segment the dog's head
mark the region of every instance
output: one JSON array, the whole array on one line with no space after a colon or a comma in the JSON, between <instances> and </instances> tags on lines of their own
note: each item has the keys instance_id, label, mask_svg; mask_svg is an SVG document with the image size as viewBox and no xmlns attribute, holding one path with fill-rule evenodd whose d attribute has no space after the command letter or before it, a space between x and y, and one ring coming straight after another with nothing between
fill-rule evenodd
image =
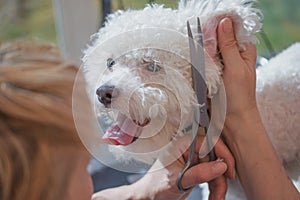
<instances>
[{"instance_id":1,"label":"dog's head","mask_svg":"<svg viewBox=\"0 0 300 200\"><path fill-rule=\"evenodd\" d=\"M103 111L112 113L113 122L102 137L111 144L125 146L126 150L135 150L139 153L155 152L167 144L175 136L192 123L193 117L193 109L196 102L194 92L191 86L191 69L186 24L187 20L196 25L196 17L200 17L203 30L206 70L206 80L208 91L208 95L211 99L218 91L221 80L222 66L220 62L217 48L216 29L219 22L225 17L229 17L233 20L236 36L239 46L243 49L243 43L256 41L254 34L260 27L258 11L250 6L251 1L211 0L180 1L178 10L167 9L162 6L156 5L148 6L142 10L118 12L109 16L104 28L101 28L95 36L95 43L86 50L83 60L86 77L93 102L96 104L96 111L100 116ZM192 26L193 31L197 26Z\"/></svg>"}]
</instances>

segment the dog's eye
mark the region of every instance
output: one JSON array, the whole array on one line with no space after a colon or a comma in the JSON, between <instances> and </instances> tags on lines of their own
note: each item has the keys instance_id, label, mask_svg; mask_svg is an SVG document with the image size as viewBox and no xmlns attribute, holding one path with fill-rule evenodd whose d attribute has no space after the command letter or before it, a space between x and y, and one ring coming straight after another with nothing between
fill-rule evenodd
<instances>
[{"instance_id":1,"label":"dog's eye","mask_svg":"<svg viewBox=\"0 0 300 200\"><path fill-rule=\"evenodd\" d=\"M114 64L115 66L115 62L112 58L108 58L106 64L108 69L111 70L113 66Z\"/></svg>"},{"instance_id":2,"label":"dog's eye","mask_svg":"<svg viewBox=\"0 0 300 200\"><path fill-rule=\"evenodd\" d=\"M151 72L156 72L161 70L161 66L160 66L156 63L148 63L146 66L147 70Z\"/></svg>"}]
</instances>

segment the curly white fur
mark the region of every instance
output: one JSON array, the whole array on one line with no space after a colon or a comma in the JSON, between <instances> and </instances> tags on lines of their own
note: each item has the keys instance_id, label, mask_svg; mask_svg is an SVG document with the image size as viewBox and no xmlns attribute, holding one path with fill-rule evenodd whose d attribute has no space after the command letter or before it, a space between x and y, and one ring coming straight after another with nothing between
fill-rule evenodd
<instances>
[{"instance_id":1,"label":"curly white fur","mask_svg":"<svg viewBox=\"0 0 300 200\"><path fill-rule=\"evenodd\" d=\"M160 65L169 66L163 71L169 75L161 85L165 85L163 93L168 95L163 99L168 99L167 104L162 107L167 108L167 114L174 116L172 118L168 117L168 121L157 138L153 137L151 142L137 142L125 148L136 149L147 149L146 146L151 150L153 146L148 144L165 144L176 133L178 129L181 130L190 125L193 118L192 113L192 107L195 103L194 93L191 87L191 69L189 63L190 60L186 26L187 19L190 22L194 31L196 28L195 23L196 17L200 17L203 29L204 39L204 43L206 51L206 81L210 98L217 93L221 80L221 66L219 60L216 42L216 30L218 22L226 16L232 18L239 45L242 49L245 42L257 42L254 33L258 31L261 25L259 11L251 7L253 1L219 0L207 0L199 1L194 0L190 1L180 1L179 6L177 10L168 9L158 5L148 5L144 10L137 10L119 11L109 16L106 25L93 36L94 44L86 50L83 59L83 63L92 97L97 87L106 82L115 86L121 91L119 97L114 102L114 107L120 110L129 102L129 97L134 104L129 105L130 108L126 109L126 113L131 115L137 121L142 122L149 113L150 107L157 102L155 95L151 95L148 93L149 85L136 90L135 87L140 85L146 80L140 80L144 75L132 68L128 67L128 63L131 60L128 56L136 59L138 64L144 57L149 57L154 60L158 60ZM122 60L127 51L127 63L118 61L112 73L107 73L106 64L106 60L110 58ZM132 49L145 49L145 51L136 52ZM177 72L186 78L180 80ZM159 49L169 53L152 50ZM179 125L176 118L181 119ZM153 127L157 126L152 121ZM153 160L148 158L148 163ZM103 80L98 79L103 76ZM149 94L147 99L145 94ZM131 157L126 154L126 158ZM173 95L170 96L170 90ZM145 157L141 160L145 161ZM153 49L148 50L144 48Z\"/></svg>"},{"instance_id":2,"label":"curly white fur","mask_svg":"<svg viewBox=\"0 0 300 200\"><path fill-rule=\"evenodd\" d=\"M177 135L183 134L182 130L191 124L193 119L193 109L196 102L191 85L191 69L186 26L187 19L191 24L194 32L196 28L196 18L200 16L204 37L206 72L206 81L210 99L218 93L221 81L222 66L219 60L216 38L216 29L220 20L225 17L229 17L233 20L235 32L239 47L243 49L243 44L249 42L253 43L257 41L254 35L261 27L261 15L260 11L252 7L253 0L193 0L187 1L181 0L177 10L168 9L160 5L149 5L142 10L135 10L119 11L109 16L105 25L92 38L94 42L85 52L83 59L83 65L92 101L96 102L94 93L99 86L105 84L114 85L118 90L118 97L113 100L112 107L131 117L141 123L148 118L152 119L150 124L144 128L138 140L127 146L123 147L111 148L119 159L129 159L133 158L151 164L162 148ZM299 92L300 88L300 64L298 52L300 52L299 43L273 59L265 66L258 69L257 74L257 98L261 114L268 133L281 160L286 164L299 161L300 125L300 118L298 110L300 106ZM145 60L149 60L162 66L162 70L155 72L148 72L145 67ZM108 58L114 59L116 63L111 71L107 69L106 62ZM100 103L97 103L97 109L104 110Z\"/></svg>"},{"instance_id":3,"label":"curly white fur","mask_svg":"<svg viewBox=\"0 0 300 200\"><path fill-rule=\"evenodd\" d=\"M227 16L232 18L235 24L235 30L238 43L242 49L245 42L250 42L255 43L257 40L254 34L261 28L260 17L260 11L251 7L253 0L193 0L189 1L180 1L178 9L176 10L165 8L161 5L149 5L142 10L135 10L119 11L113 14L109 15L105 24L104 28L102 28L93 36L94 44L86 50L83 59L84 64L90 67L86 67L89 81L97 82L98 78L90 66L97 66L98 69L104 70L106 58L122 54L127 51L141 47L155 47L168 50L189 60L189 53L187 40L178 40L178 36L169 34L167 38L163 36L148 37L146 32L144 37L136 38L132 34L132 37L119 38L116 42L117 48L113 45L107 44L100 54L96 50L99 46L113 38L117 37L124 33L130 33L130 31L145 29L150 28L157 28L166 29L175 33L180 33L187 36L186 23L188 19L191 22L192 28L196 30L196 18L200 17L203 28L204 40L206 50L211 58L217 59L216 32L217 25L221 19ZM219 74L215 71L215 65L209 62L210 59L206 59L208 63L206 71L208 79L207 84L210 89L209 91L211 95L216 93L220 80ZM101 56L97 59L92 59L91 56ZM106 55L102 55L105 51ZM106 56L102 59L100 58Z\"/></svg>"}]
</instances>

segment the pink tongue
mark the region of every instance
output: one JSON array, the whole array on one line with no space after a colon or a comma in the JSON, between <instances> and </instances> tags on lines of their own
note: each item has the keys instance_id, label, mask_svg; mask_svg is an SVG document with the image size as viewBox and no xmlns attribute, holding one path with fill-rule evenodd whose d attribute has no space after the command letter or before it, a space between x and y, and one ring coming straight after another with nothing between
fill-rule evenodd
<instances>
[{"instance_id":1,"label":"pink tongue","mask_svg":"<svg viewBox=\"0 0 300 200\"><path fill-rule=\"evenodd\" d=\"M126 117L126 115L119 113L117 118L117 122L110 126L102 138L109 143L116 145L124 145L124 146L128 145L133 142L134 137L139 135L141 131L142 128L138 126L130 119Z\"/></svg>"},{"instance_id":2,"label":"pink tongue","mask_svg":"<svg viewBox=\"0 0 300 200\"><path fill-rule=\"evenodd\" d=\"M116 145L126 145L130 144L133 140L134 136L130 135L126 133L121 130L117 123L116 123L112 125L108 128L108 129L105 134L102 138L109 143Z\"/></svg>"}]
</instances>

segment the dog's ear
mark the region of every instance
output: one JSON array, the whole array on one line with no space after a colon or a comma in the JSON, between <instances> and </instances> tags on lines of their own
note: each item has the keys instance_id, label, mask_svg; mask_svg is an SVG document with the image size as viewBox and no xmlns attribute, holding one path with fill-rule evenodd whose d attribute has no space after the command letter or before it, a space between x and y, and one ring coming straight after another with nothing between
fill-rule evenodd
<instances>
[{"instance_id":1,"label":"dog's ear","mask_svg":"<svg viewBox=\"0 0 300 200\"><path fill-rule=\"evenodd\" d=\"M211 58L215 58L215 57L217 54L217 27L220 20L216 17L212 17L214 18L209 19L203 24L202 25L203 37L204 47L206 51Z\"/></svg>"},{"instance_id":2,"label":"dog's ear","mask_svg":"<svg viewBox=\"0 0 300 200\"><path fill-rule=\"evenodd\" d=\"M218 55L217 34L217 28L222 19L226 18L230 18L233 22L233 26L237 41L240 48L243 48L243 44L242 43L247 41L248 40L244 38L249 37L249 33L246 33L248 32L242 29L244 29L243 24L243 20L238 14L232 13L228 13L226 14L222 14L213 16L206 20L205 21L203 25L202 23L203 30L204 46L207 53L214 61ZM243 34L245 35L240 35Z\"/></svg>"},{"instance_id":3,"label":"dog's ear","mask_svg":"<svg viewBox=\"0 0 300 200\"><path fill-rule=\"evenodd\" d=\"M253 6L256 0L180 0L178 5L178 10L185 15L189 16L188 19L197 18L195 17L199 16L201 20L205 43L206 50L211 57L215 57L217 50L217 36L216 32L219 22L226 17L231 18L234 25L234 29L237 41L240 48L244 48L243 44L248 42L255 43L258 41L254 34L261 29L261 23L262 15L261 11Z\"/></svg>"},{"instance_id":4,"label":"dog's ear","mask_svg":"<svg viewBox=\"0 0 300 200\"><path fill-rule=\"evenodd\" d=\"M217 41L217 28L222 19L226 18L230 18L233 23L233 27L235 35L237 42L237 44L241 50L244 49L244 44L249 42L254 43L256 42L256 38L254 34L260 27L260 23L257 17L255 16L252 18L248 16L244 17L233 11L231 12L226 12L207 17L207 19L202 19L202 25L204 47L206 52L205 60L206 66L207 80L207 84L209 91L209 96L213 96L218 90L219 85L221 80L220 76L222 72L222 65L220 61L219 51ZM249 24L252 26L247 26Z\"/></svg>"}]
</instances>

